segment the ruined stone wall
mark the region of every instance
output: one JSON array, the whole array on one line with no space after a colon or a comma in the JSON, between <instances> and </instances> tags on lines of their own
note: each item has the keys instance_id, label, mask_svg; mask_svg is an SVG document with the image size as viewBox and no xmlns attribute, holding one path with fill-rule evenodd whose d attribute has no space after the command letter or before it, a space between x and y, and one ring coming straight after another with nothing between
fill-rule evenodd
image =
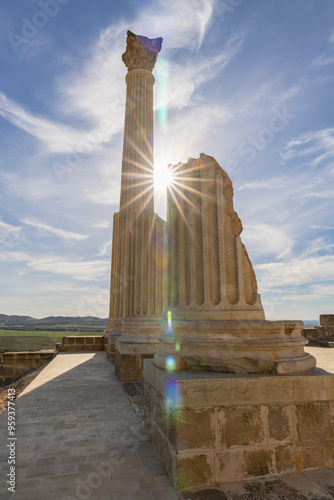
<instances>
[{"instance_id":1,"label":"ruined stone wall","mask_svg":"<svg viewBox=\"0 0 334 500\"><path fill-rule=\"evenodd\" d=\"M35 368L39 367L47 363L56 355L55 351L45 350L46 351L30 352L8 352L3 354L3 363L0 367L0 383L13 380Z\"/></svg>"},{"instance_id":2,"label":"ruined stone wall","mask_svg":"<svg viewBox=\"0 0 334 500\"><path fill-rule=\"evenodd\" d=\"M83 352L92 351L104 351L104 338L102 334L98 336L69 336L63 337L62 344L57 344L57 348L59 352L74 352L85 351Z\"/></svg>"}]
</instances>

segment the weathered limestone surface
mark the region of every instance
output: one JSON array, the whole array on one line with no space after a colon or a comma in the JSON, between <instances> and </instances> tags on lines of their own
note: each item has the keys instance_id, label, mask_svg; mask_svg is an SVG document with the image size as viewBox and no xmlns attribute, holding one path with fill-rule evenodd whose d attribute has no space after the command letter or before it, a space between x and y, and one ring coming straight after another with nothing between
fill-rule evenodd
<instances>
[{"instance_id":1,"label":"weathered limestone surface","mask_svg":"<svg viewBox=\"0 0 334 500\"><path fill-rule=\"evenodd\" d=\"M121 56L128 69L126 77L127 88L124 133L121 186L120 209L114 216L110 302L110 315L105 334L109 359L115 362L117 376L123 381L142 379L142 359L155 353L159 348L159 339L161 332L158 324L166 307L166 291L164 259L165 255L163 250L166 233L165 222L154 211L154 189L153 185L154 173L153 144L153 87L155 80L152 73L162 42L161 38L151 40L128 31L126 52Z\"/></svg>"},{"instance_id":2,"label":"weathered limestone surface","mask_svg":"<svg viewBox=\"0 0 334 500\"><path fill-rule=\"evenodd\" d=\"M278 476L308 470L334 467L334 375L319 369L308 375L279 376L269 375L236 375L208 372L179 372L169 373L156 367L153 362L148 360L144 363L145 389L146 428L150 434L154 445L169 474L175 488L180 489L223 482L237 481L249 478Z\"/></svg>"},{"instance_id":3,"label":"weathered limestone surface","mask_svg":"<svg viewBox=\"0 0 334 500\"><path fill-rule=\"evenodd\" d=\"M190 158L187 163L173 167L174 183L170 187L168 195L169 270L168 291L168 317L160 323L164 333L162 337L162 348L154 357L157 367L165 368L166 363L173 363L176 370L196 368L235 373L267 373L288 374L307 372L314 369L316 363L314 357L303 351L307 342L301 332L304 323L297 321L266 321L253 268L246 250L240 238L242 224L233 207L233 192L232 183L227 174L212 157L202 154L198 160Z\"/></svg>"}]
</instances>

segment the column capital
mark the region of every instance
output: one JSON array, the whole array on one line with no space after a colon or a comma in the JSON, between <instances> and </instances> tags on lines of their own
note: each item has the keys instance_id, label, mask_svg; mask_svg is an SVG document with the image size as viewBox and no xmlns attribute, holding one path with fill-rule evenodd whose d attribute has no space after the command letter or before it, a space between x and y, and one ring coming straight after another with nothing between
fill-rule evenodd
<instances>
[{"instance_id":1,"label":"column capital","mask_svg":"<svg viewBox=\"0 0 334 500\"><path fill-rule=\"evenodd\" d=\"M128 30L126 44L127 42L126 50L122 56L122 59L129 71L136 69L141 69L152 72L155 65L158 53L161 52L162 38L150 39L144 36L139 36Z\"/></svg>"}]
</instances>

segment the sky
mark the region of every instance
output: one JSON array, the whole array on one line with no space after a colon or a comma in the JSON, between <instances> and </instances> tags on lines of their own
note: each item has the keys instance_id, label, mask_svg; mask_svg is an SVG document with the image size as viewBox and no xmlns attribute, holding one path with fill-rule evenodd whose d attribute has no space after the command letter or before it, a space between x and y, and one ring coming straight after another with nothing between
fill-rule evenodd
<instances>
[{"instance_id":1,"label":"sky","mask_svg":"<svg viewBox=\"0 0 334 500\"><path fill-rule=\"evenodd\" d=\"M334 54L334 2L330 0L125 0L121 2L105 0L2 0L0 10L0 313L26 315L38 318L55 315L108 317L111 242L113 213L118 210L124 122L126 69L120 57L125 50L127 30L152 38L163 37L163 43L154 72L155 167L159 173L166 165L187 161L188 157L197 158L202 152L214 157L231 178L234 188L234 206L243 224L242 239L253 263L267 319L313 320L323 313L333 313L334 279L334 117L333 108ZM165 217L163 190L156 194L156 212Z\"/></svg>"}]
</instances>

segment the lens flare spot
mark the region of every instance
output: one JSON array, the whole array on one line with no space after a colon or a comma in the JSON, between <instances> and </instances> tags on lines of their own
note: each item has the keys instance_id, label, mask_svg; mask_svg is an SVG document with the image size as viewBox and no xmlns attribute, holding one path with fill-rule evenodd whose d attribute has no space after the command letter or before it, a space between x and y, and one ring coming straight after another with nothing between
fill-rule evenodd
<instances>
[{"instance_id":1,"label":"lens flare spot","mask_svg":"<svg viewBox=\"0 0 334 500\"><path fill-rule=\"evenodd\" d=\"M178 352L180 351L180 345L181 344L177 343L175 345L175 351Z\"/></svg>"},{"instance_id":2,"label":"lens flare spot","mask_svg":"<svg viewBox=\"0 0 334 500\"><path fill-rule=\"evenodd\" d=\"M166 358L165 366L167 371L174 371L176 366L175 359L171 356L170 356Z\"/></svg>"},{"instance_id":3,"label":"lens flare spot","mask_svg":"<svg viewBox=\"0 0 334 500\"><path fill-rule=\"evenodd\" d=\"M168 311L167 315L168 329L168 336L171 337L172 337L172 315L171 311Z\"/></svg>"},{"instance_id":4,"label":"lens flare spot","mask_svg":"<svg viewBox=\"0 0 334 500\"><path fill-rule=\"evenodd\" d=\"M164 127L167 126L168 118L169 91L170 67L170 61L165 57L163 57L158 60L156 67L156 74L158 94L158 111L160 124Z\"/></svg>"},{"instance_id":5,"label":"lens flare spot","mask_svg":"<svg viewBox=\"0 0 334 500\"><path fill-rule=\"evenodd\" d=\"M165 404L166 409L173 409L181 406L182 400L179 387L177 386L179 385L174 382L175 381L169 380L166 384L164 392L164 396Z\"/></svg>"}]
</instances>

